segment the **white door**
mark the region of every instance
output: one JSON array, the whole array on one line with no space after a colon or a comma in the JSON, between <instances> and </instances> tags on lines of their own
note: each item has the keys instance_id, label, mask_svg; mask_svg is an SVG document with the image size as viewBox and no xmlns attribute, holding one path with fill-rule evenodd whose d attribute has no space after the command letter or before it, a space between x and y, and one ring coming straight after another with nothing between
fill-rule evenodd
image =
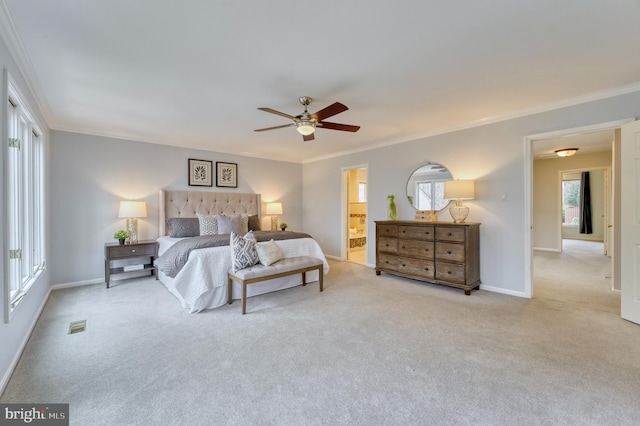
<instances>
[{"instance_id":1,"label":"white door","mask_svg":"<svg viewBox=\"0 0 640 426\"><path fill-rule=\"evenodd\" d=\"M621 151L621 255L621 316L625 319L640 324L640 120L622 126Z\"/></svg>"}]
</instances>

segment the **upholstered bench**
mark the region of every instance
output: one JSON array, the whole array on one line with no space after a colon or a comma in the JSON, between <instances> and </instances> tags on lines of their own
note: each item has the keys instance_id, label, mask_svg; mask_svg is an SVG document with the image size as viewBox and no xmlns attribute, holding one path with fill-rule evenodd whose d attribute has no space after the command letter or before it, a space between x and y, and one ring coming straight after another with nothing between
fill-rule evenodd
<instances>
[{"instance_id":1,"label":"upholstered bench","mask_svg":"<svg viewBox=\"0 0 640 426\"><path fill-rule=\"evenodd\" d=\"M306 285L306 272L317 270L319 273L319 288L321 293L323 290L323 263L320 259L308 256L293 257L284 258L269 266L265 266L260 264L234 272L229 270L228 277L228 303L231 304L233 300L232 295L232 285L234 280L242 285L242 314L246 314L246 293L247 285L268 280L301 273L303 280L303 285Z\"/></svg>"}]
</instances>

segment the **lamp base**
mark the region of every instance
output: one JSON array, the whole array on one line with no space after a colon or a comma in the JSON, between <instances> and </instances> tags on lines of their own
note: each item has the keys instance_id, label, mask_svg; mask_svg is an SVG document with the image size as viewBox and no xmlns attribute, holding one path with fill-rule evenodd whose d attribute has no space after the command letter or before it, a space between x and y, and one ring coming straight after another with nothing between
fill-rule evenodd
<instances>
[{"instance_id":1,"label":"lamp base","mask_svg":"<svg viewBox=\"0 0 640 426\"><path fill-rule=\"evenodd\" d=\"M464 223L469 213L469 208L463 205L461 200L456 201L456 205L450 208L449 211L453 219L454 223Z\"/></svg>"},{"instance_id":2,"label":"lamp base","mask_svg":"<svg viewBox=\"0 0 640 426\"><path fill-rule=\"evenodd\" d=\"M278 229L278 217L274 215L275 216L271 216L271 231L277 231Z\"/></svg>"},{"instance_id":3,"label":"lamp base","mask_svg":"<svg viewBox=\"0 0 640 426\"><path fill-rule=\"evenodd\" d=\"M139 242L138 241L138 234L137 236L138 228L138 220L135 218L128 218L126 221L126 228L130 235L127 242L130 244Z\"/></svg>"}]
</instances>

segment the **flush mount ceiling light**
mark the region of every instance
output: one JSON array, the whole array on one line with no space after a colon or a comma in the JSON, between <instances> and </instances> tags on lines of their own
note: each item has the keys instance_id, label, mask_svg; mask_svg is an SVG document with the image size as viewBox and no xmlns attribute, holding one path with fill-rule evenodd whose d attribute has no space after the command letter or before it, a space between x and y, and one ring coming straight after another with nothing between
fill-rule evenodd
<instances>
[{"instance_id":1,"label":"flush mount ceiling light","mask_svg":"<svg viewBox=\"0 0 640 426\"><path fill-rule=\"evenodd\" d=\"M556 155L560 157L568 157L574 155L578 150L578 148L563 148L565 149L560 149L555 151Z\"/></svg>"}]
</instances>

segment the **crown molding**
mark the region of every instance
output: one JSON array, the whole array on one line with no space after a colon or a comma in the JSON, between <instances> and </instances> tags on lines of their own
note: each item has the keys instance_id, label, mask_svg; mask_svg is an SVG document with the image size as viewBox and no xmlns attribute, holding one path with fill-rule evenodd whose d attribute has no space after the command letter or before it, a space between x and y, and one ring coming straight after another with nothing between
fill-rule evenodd
<instances>
[{"instance_id":1,"label":"crown molding","mask_svg":"<svg viewBox=\"0 0 640 426\"><path fill-rule=\"evenodd\" d=\"M536 107L489 117L474 121L424 134L420 134L379 143L358 149L349 150L317 157L307 159L301 162L304 164L315 162L385 147L450 133L501 122L546 112L614 97L637 92L640 92L640 81L634 84L591 93L543 105Z\"/></svg>"},{"instance_id":2,"label":"crown molding","mask_svg":"<svg viewBox=\"0 0 640 426\"><path fill-rule=\"evenodd\" d=\"M53 114L44 96L32 63L27 54L6 4L5 0L0 0L0 37L3 39L21 74L33 99L35 99L36 104L48 127L52 128L55 122Z\"/></svg>"}]
</instances>

